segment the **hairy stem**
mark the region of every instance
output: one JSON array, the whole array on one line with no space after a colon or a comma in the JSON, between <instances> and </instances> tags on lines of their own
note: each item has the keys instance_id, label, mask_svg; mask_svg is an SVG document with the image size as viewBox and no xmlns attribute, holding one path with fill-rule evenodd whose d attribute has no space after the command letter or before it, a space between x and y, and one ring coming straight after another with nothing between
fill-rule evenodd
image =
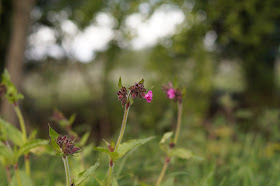
<instances>
[{"instance_id":1,"label":"hairy stem","mask_svg":"<svg viewBox=\"0 0 280 186\"><path fill-rule=\"evenodd\" d=\"M124 134L125 128L127 121L128 114L130 106L130 105L128 102L125 106L125 108L122 124L119 136L115 147L114 150L115 151L117 150L122 140ZM112 160L110 158L109 169L109 170L107 182L107 186L110 186L111 182L111 179L113 171L113 167L114 165Z\"/></svg>"},{"instance_id":2,"label":"hairy stem","mask_svg":"<svg viewBox=\"0 0 280 186\"><path fill-rule=\"evenodd\" d=\"M174 140L174 144L176 144L178 140L179 135L181 127L182 112L182 108L183 108L182 102L178 102L178 110L177 123L175 135Z\"/></svg>"},{"instance_id":3,"label":"hairy stem","mask_svg":"<svg viewBox=\"0 0 280 186\"><path fill-rule=\"evenodd\" d=\"M69 163L67 157L66 155L66 157L62 157L62 158L64 165L66 177L66 186L70 186L71 181L70 174Z\"/></svg>"},{"instance_id":4,"label":"hairy stem","mask_svg":"<svg viewBox=\"0 0 280 186\"><path fill-rule=\"evenodd\" d=\"M108 175L107 182L106 186L110 186L111 184L111 180L112 176L113 168L114 165L112 160L110 160L109 166L109 170Z\"/></svg>"},{"instance_id":5,"label":"hairy stem","mask_svg":"<svg viewBox=\"0 0 280 186\"><path fill-rule=\"evenodd\" d=\"M116 151L118 147L122 140L124 133L127 120L127 118L130 106L128 102L125 106L125 109L122 123L121 130L119 135L118 140L115 147L114 151Z\"/></svg>"},{"instance_id":6,"label":"hairy stem","mask_svg":"<svg viewBox=\"0 0 280 186\"><path fill-rule=\"evenodd\" d=\"M18 186L22 186L19 172L18 168L18 164L17 164L15 165L14 166L14 167L16 175Z\"/></svg>"},{"instance_id":7,"label":"hairy stem","mask_svg":"<svg viewBox=\"0 0 280 186\"><path fill-rule=\"evenodd\" d=\"M159 177L156 183L156 186L159 186L164 176L170 161L169 157L167 157L165 161L164 165L162 169Z\"/></svg>"}]
</instances>

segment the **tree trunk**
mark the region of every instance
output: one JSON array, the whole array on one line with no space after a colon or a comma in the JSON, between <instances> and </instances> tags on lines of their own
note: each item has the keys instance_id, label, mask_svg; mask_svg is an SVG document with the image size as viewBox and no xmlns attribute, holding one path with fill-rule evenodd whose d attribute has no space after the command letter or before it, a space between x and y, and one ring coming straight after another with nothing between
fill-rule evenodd
<instances>
[{"instance_id":1,"label":"tree trunk","mask_svg":"<svg viewBox=\"0 0 280 186\"><path fill-rule=\"evenodd\" d=\"M33 6L34 0L13 0L13 14L11 26L11 30L12 30L10 38L9 48L7 52L6 61L6 67L10 74L12 81L19 90L21 85L23 67L24 57L25 46L26 42L27 32L29 27L30 17L30 12ZM16 116L14 111L12 105L6 101L3 101L1 110L4 117L10 122L16 124L17 122Z\"/></svg>"}]
</instances>

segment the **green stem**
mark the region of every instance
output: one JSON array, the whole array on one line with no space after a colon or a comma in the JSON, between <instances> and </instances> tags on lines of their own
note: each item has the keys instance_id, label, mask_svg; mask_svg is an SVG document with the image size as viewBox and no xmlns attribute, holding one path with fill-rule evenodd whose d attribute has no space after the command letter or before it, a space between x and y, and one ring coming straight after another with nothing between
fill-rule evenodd
<instances>
[{"instance_id":1,"label":"green stem","mask_svg":"<svg viewBox=\"0 0 280 186\"><path fill-rule=\"evenodd\" d=\"M115 147L114 151L116 151L118 147L122 140L124 133L127 120L127 118L130 106L128 102L125 106L125 110L122 123L121 130L119 135L118 140Z\"/></svg>"},{"instance_id":2,"label":"green stem","mask_svg":"<svg viewBox=\"0 0 280 186\"><path fill-rule=\"evenodd\" d=\"M114 165L112 160L110 160L109 169L108 175L107 182L106 186L110 186L111 182L112 175L113 169L113 167Z\"/></svg>"},{"instance_id":3,"label":"green stem","mask_svg":"<svg viewBox=\"0 0 280 186\"><path fill-rule=\"evenodd\" d=\"M29 154L26 154L24 155L25 159L25 167L26 173L29 177L30 175L30 167Z\"/></svg>"},{"instance_id":4,"label":"green stem","mask_svg":"<svg viewBox=\"0 0 280 186\"><path fill-rule=\"evenodd\" d=\"M19 172L18 168L18 164L17 163L14 167L16 173L17 183L18 181L18 186L22 186Z\"/></svg>"},{"instance_id":5,"label":"green stem","mask_svg":"<svg viewBox=\"0 0 280 186\"><path fill-rule=\"evenodd\" d=\"M20 125L23 136L23 140L25 144L27 142L27 138L26 127L22 114L22 113L17 103L15 105L14 103L14 108L18 118ZM26 173L29 177L31 173L30 168L30 163L28 155L28 154L29 153L25 154L25 167Z\"/></svg>"},{"instance_id":6,"label":"green stem","mask_svg":"<svg viewBox=\"0 0 280 186\"><path fill-rule=\"evenodd\" d=\"M156 186L159 186L164 176L166 171L169 164L170 159L169 158L168 156L166 159L163 167L159 177L156 183Z\"/></svg>"},{"instance_id":7,"label":"green stem","mask_svg":"<svg viewBox=\"0 0 280 186\"><path fill-rule=\"evenodd\" d=\"M182 102L178 102L178 112L177 123L175 135L174 142L175 145L177 143L180 131L181 125L182 113L182 109L183 107Z\"/></svg>"},{"instance_id":8,"label":"green stem","mask_svg":"<svg viewBox=\"0 0 280 186\"><path fill-rule=\"evenodd\" d=\"M8 183L10 184L11 180L10 167L8 166L6 166L5 169Z\"/></svg>"},{"instance_id":9,"label":"green stem","mask_svg":"<svg viewBox=\"0 0 280 186\"><path fill-rule=\"evenodd\" d=\"M70 172L69 165L68 161L67 156L66 157L62 157L62 158L64 165L66 177L66 186L70 186L71 179L70 178Z\"/></svg>"},{"instance_id":10,"label":"green stem","mask_svg":"<svg viewBox=\"0 0 280 186\"><path fill-rule=\"evenodd\" d=\"M122 140L124 134L125 128L127 121L128 114L130 106L130 105L128 102L125 106L125 108L122 124L120 132L116 145L114 149L114 151L118 151L117 150ZM110 160L109 166L109 170L107 182L107 186L110 186L111 182L111 179L113 171L113 167L114 165L112 160Z\"/></svg>"},{"instance_id":11,"label":"green stem","mask_svg":"<svg viewBox=\"0 0 280 186\"><path fill-rule=\"evenodd\" d=\"M23 135L23 139L24 143L25 143L27 139L26 128L25 123L23 118L22 113L18 105L16 103L14 107L16 113L19 120L20 125Z\"/></svg>"}]
</instances>

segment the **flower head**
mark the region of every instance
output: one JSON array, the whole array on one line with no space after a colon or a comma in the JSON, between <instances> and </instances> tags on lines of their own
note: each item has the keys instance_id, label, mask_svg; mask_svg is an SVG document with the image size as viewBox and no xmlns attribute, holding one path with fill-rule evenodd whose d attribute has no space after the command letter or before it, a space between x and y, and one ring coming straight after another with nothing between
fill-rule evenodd
<instances>
[{"instance_id":1,"label":"flower head","mask_svg":"<svg viewBox=\"0 0 280 186\"><path fill-rule=\"evenodd\" d=\"M175 89L171 88L169 90L168 88L167 94L169 98L170 99L176 98L175 97L175 93L176 93Z\"/></svg>"},{"instance_id":2,"label":"flower head","mask_svg":"<svg viewBox=\"0 0 280 186\"><path fill-rule=\"evenodd\" d=\"M62 151L65 157L66 156L67 156L71 154L72 156L75 152L76 153L81 149L79 148L74 146L73 141L72 139L68 138L66 137L68 136L63 136L59 135L56 141L57 145L58 144Z\"/></svg>"},{"instance_id":3,"label":"flower head","mask_svg":"<svg viewBox=\"0 0 280 186\"><path fill-rule=\"evenodd\" d=\"M163 86L162 88L165 92L168 98L174 100L176 103L176 101L181 102L182 102L183 96L183 94L184 90L178 88L174 88L171 82L169 82L168 85Z\"/></svg>"},{"instance_id":4,"label":"flower head","mask_svg":"<svg viewBox=\"0 0 280 186\"><path fill-rule=\"evenodd\" d=\"M147 101L148 102L150 103L152 99L153 95L152 91L150 91L152 90L148 91L147 95L146 93L144 97Z\"/></svg>"}]
</instances>

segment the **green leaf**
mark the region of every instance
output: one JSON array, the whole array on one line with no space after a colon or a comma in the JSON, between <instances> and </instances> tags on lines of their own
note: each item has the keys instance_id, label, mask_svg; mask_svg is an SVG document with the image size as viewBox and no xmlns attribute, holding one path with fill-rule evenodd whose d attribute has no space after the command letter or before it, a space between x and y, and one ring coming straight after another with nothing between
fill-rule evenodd
<instances>
[{"instance_id":1,"label":"green leaf","mask_svg":"<svg viewBox=\"0 0 280 186\"><path fill-rule=\"evenodd\" d=\"M84 171L83 171L80 173L79 174L76 179L74 179L75 186L83 186L87 184L90 179L91 178L92 178L95 173L96 168L99 166L99 162L96 162L95 165L92 166L88 169Z\"/></svg>"},{"instance_id":2,"label":"green leaf","mask_svg":"<svg viewBox=\"0 0 280 186\"><path fill-rule=\"evenodd\" d=\"M116 159L118 157L118 153L116 152L112 152L106 147L107 148L103 147L97 147L93 146L93 149L100 152L107 153L111 158L112 159Z\"/></svg>"},{"instance_id":3,"label":"green leaf","mask_svg":"<svg viewBox=\"0 0 280 186\"><path fill-rule=\"evenodd\" d=\"M90 131L88 132L86 132L82 137L79 143L80 146L84 146L86 143L89 137L90 133Z\"/></svg>"},{"instance_id":4,"label":"green leaf","mask_svg":"<svg viewBox=\"0 0 280 186\"><path fill-rule=\"evenodd\" d=\"M72 125L74 123L76 116L76 114L72 114L69 119L69 124L67 125Z\"/></svg>"},{"instance_id":5,"label":"green leaf","mask_svg":"<svg viewBox=\"0 0 280 186\"><path fill-rule=\"evenodd\" d=\"M13 162L14 158L14 155L12 151L7 146L2 143L0 143L0 157L3 161L2 163L5 165L11 165L14 161Z\"/></svg>"},{"instance_id":6,"label":"green leaf","mask_svg":"<svg viewBox=\"0 0 280 186\"><path fill-rule=\"evenodd\" d=\"M49 124L49 134L50 138L52 138L56 140L58 138L59 134L54 130L50 127L50 126Z\"/></svg>"},{"instance_id":7,"label":"green leaf","mask_svg":"<svg viewBox=\"0 0 280 186\"><path fill-rule=\"evenodd\" d=\"M26 171L23 171L19 170L19 173L22 186L33 186L33 185L31 178L24 172ZM10 186L18 186L17 179L16 180L16 175L14 175L11 182Z\"/></svg>"},{"instance_id":8,"label":"green leaf","mask_svg":"<svg viewBox=\"0 0 280 186\"><path fill-rule=\"evenodd\" d=\"M19 100L24 98L22 94L18 93L17 89L16 88L12 82L11 81L10 76L6 68L4 72L2 75L2 83L7 86L7 91L5 95L5 96L10 103L14 103L18 101Z\"/></svg>"},{"instance_id":9,"label":"green leaf","mask_svg":"<svg viewBox=\"0 0 280 186\"><path fill-rule=\"evenodd\" d=\"M28 138L28 141L30 141L36 138L37 132L37 130L32 130L32 131Z\"/></svg>"},{"instance_id":10,"label":"green leaf","mask_svg":"<svg viewBox=\"0 0 280 186\"><path fill-rule=\"evenodd\" d=\"M169 143L169 141L171 138L173 134L173 132L172 131L168 132L164 133L164 134L160 142L160 144Z\"/></svg>"},{"instance_id":11,"label":"green leaf","mask_svg":"<svg viewBox=\"0 0 280 186\"><path fill-rule=\"evenodd\" d=\"M49 124L49 135L51 139L51 143L53 148L56 152L57 157L58 156L62 156L63 155L58 144L57 145L56 141L59 135L56 131L51 128Z\"/></svg>"},{"instance_id":12,"label":"green leaf","mask_svg":"<svg viewBox=\"0 0 280 186\"><path fill-rule=\"evenodd\" d=\"M15 127L11 124L7 122L1 118L0 119L0 126L3 126L1 127L0 127L1 131L0 131L2 134L5 141L8 139L12 141L15 145L22 146L24 143L23 136L21 132ZM3 130L1 129L2 127L3 129Z\"/></svg>"},{"instance_id":13,"label":"green leaf","mask_svg":"<svg viewBox=\"0 0 280 186\"><path fill-rule=\"evenodd\" d=\"M140 82L139 80L139 84L143 84L144 83L144 79L143 78Z\"/></svg>"},{"instance_id":14,"label":"green leaf","mask_svg":"<svg viewBox=\"0 0 280 186\"><path fill-rule=\"evenodd\" d=\"M169 152L169 144L171 140L172 134L173 136L173 132L168 132L164 133L164 134L159 144L160 145L160 149L166 153L167 155Z\"/></svg>"},{"instance_id":15,"label":"green leaf","mask_svg":"<svg viewBox=\"0 0 280 186\"><path fill-rule=\"evenodd\" d=\"M21 147L20 148L17 152L16 154L18 159L21 155L31 152L30 151L30 150L36 147L46 145L50 142L47 140L36 139L31 141L30 141L26 143Z\"/></svg>"},{"instance_id":16,"label":"green leaf","mask_svg":"<svg viewBox=\"0 0 280 186\"><path fill-rule=\"evenodd\" d=\"M122 87L122 83L121 76L119 79L118 88L121 89Z\"/></svg>"},{"instance_id":17,"label":"green leaf","mask_svg":"<svg viewBox=\"0 0 280 186\"><path fill-rule=\"evenodd\" d=\"M189 159L193 157L194 157L194 156L193 152L187 149L181 148L176 148L172 149L172 150L169 155L171 156L175 156L183 159Z\"/></svg>"},{"instance_id":18,"label":"green leaf","mask_svg":"<svg viewBox=\"0 0 280 186\"><path fill-rule=\"evenodd\" d=\"M129 151L139 146L144 144L154 138L155 137L149 137L149 138L133 140L130 140L119 145L119 146L116 152L117 153L117 157L112 158L112 159L114 162L121 158L123 156Z\"/></svg>"}]
</instances>

